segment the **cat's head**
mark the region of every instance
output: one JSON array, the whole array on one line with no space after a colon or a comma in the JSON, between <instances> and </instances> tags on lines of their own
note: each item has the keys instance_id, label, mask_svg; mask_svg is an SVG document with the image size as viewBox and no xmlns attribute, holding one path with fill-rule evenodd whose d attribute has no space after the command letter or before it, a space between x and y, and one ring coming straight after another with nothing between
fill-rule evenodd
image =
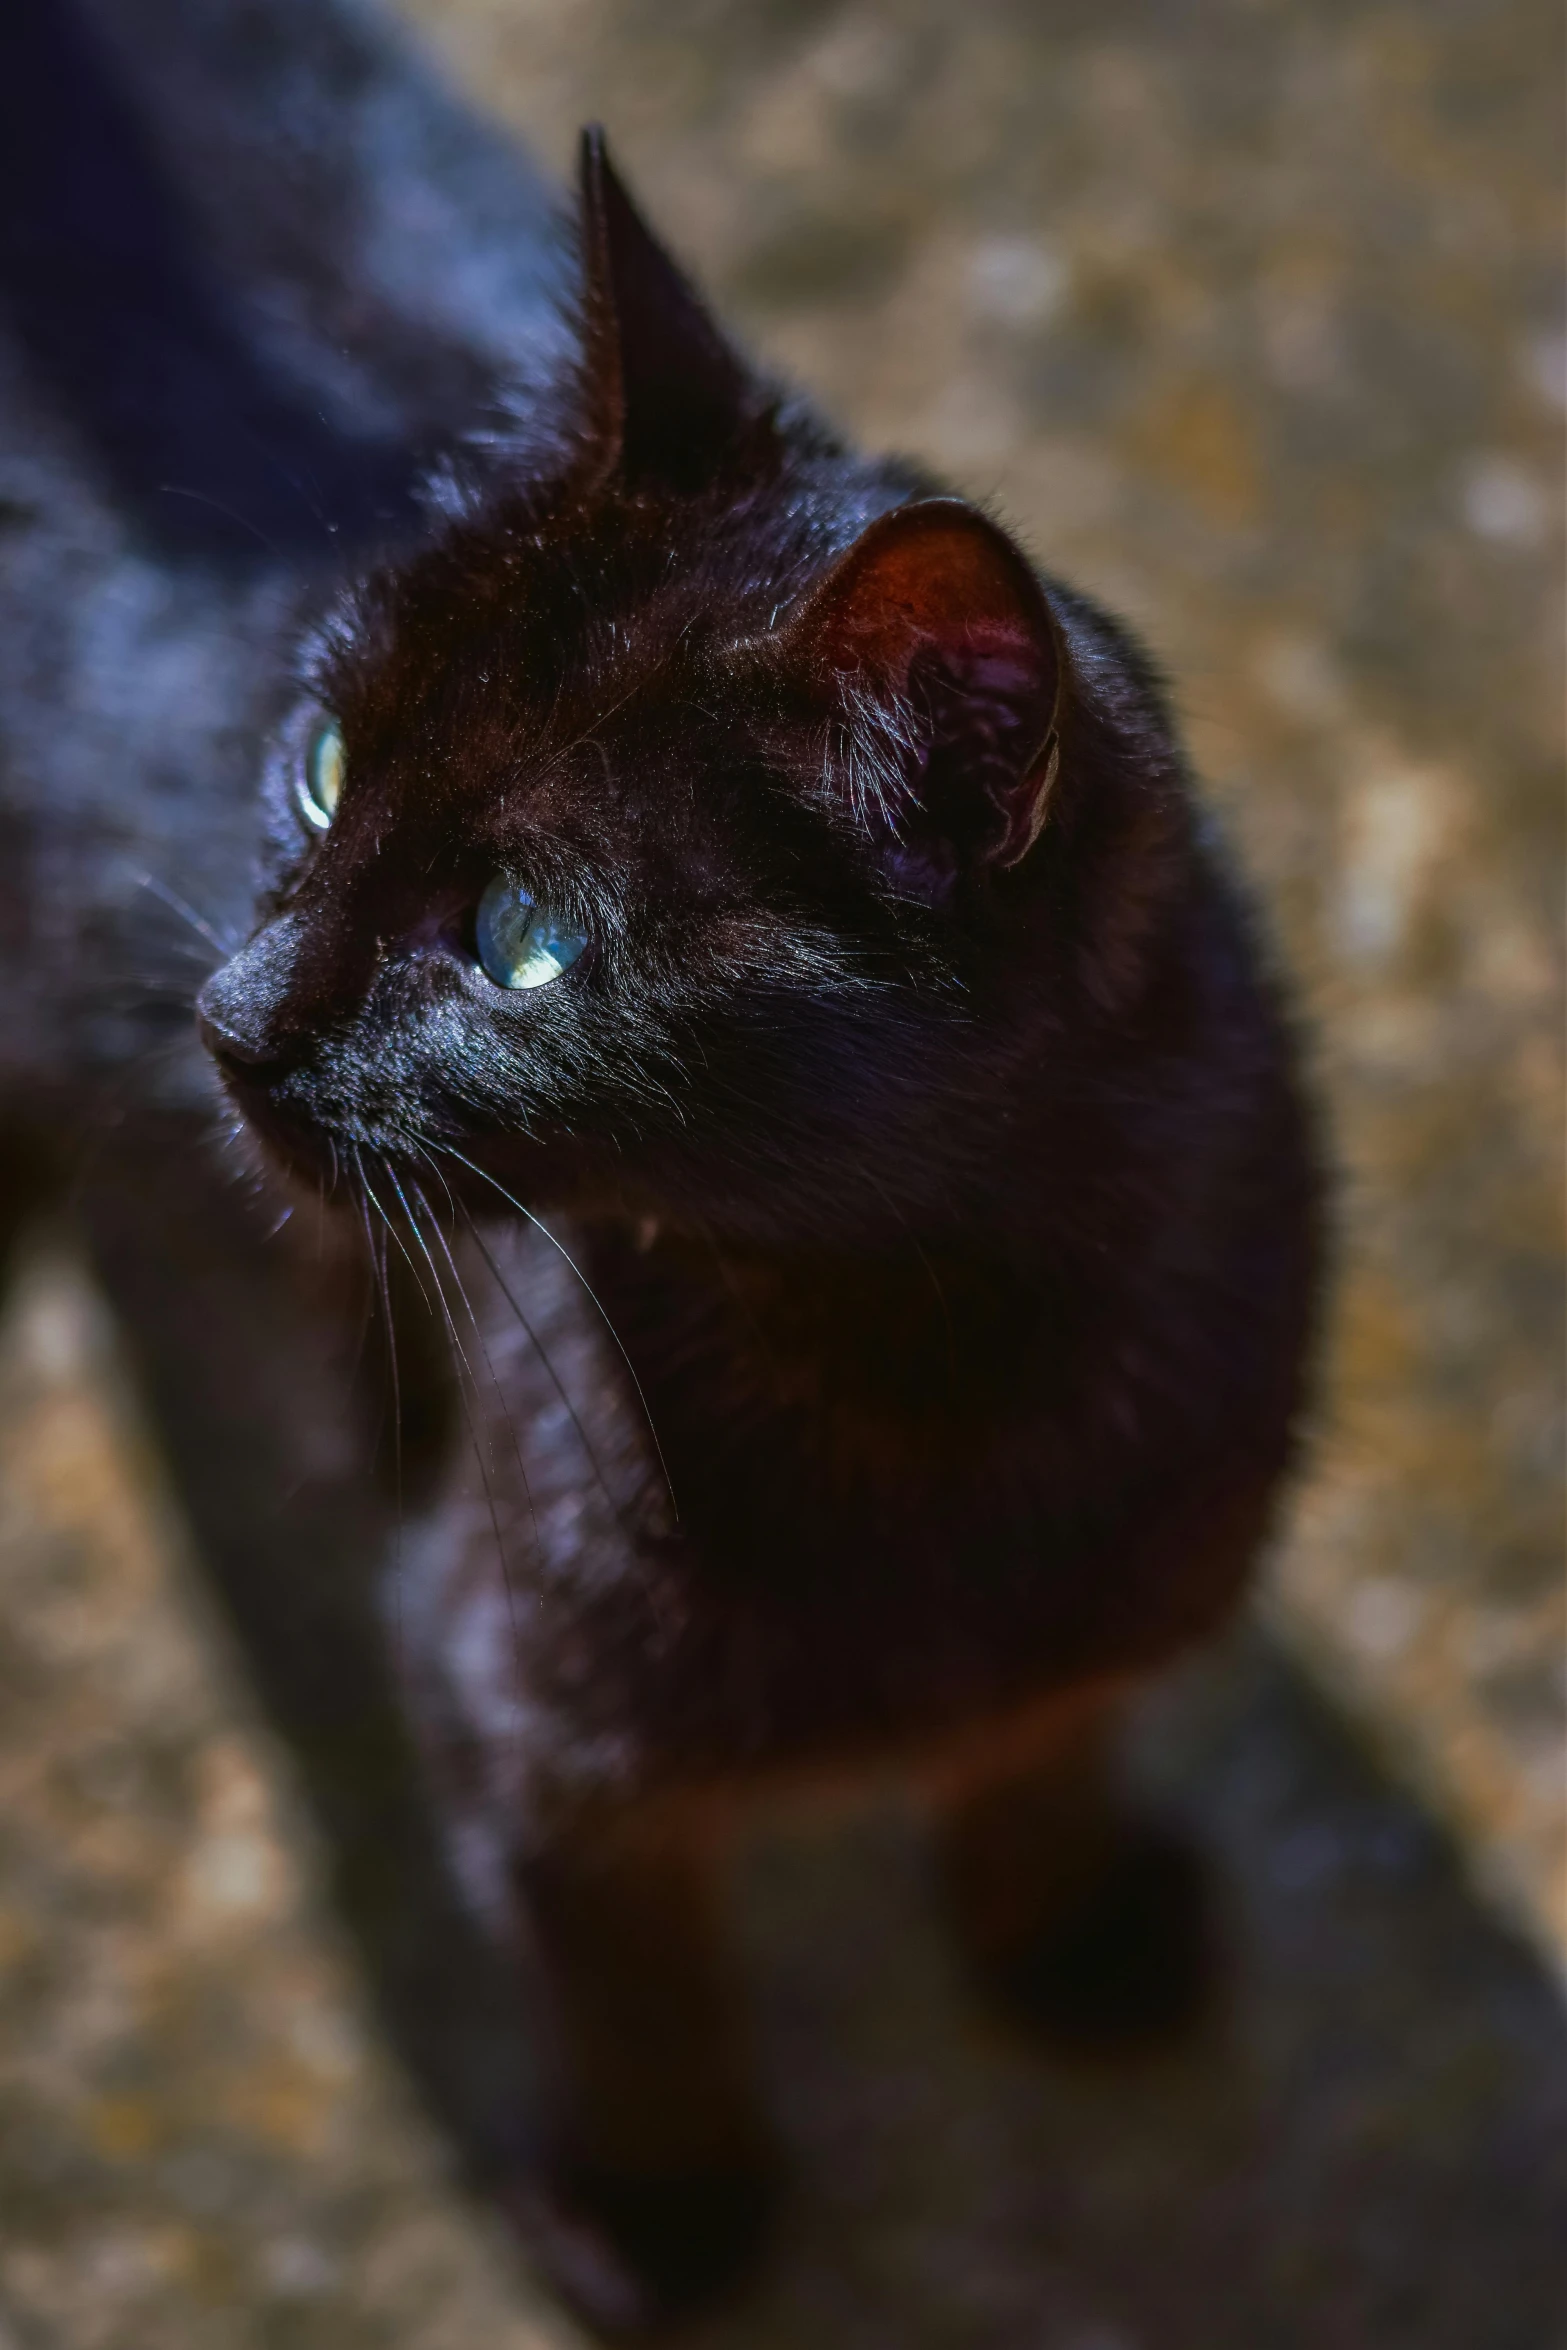
<instances>
[{"instance_id":1,"label":"cat's head","mask_svg":"<svg viewBox=\"0 0 1567 2350\"><path fill-rule=\"evenodd\" d=\"M640 219L592 136L583 145L583 365L549 449L493 453L448 502L426 549L367 581L318 632L268 779L267 881L258 930L202 991L202 1030L235 1100L277 1157L328 1184L380 1163L472 1188L480 1168L532 1205L573 1203L700 1220L765 1238L878 1223L982 1149L1007 1055L1083 942L1070 876L1070 770L1108 757L1103 641L1047 593L1009 538L974 506L931 494L909 469L858 460L741 361Z\"/></svg>"}]
</instances>

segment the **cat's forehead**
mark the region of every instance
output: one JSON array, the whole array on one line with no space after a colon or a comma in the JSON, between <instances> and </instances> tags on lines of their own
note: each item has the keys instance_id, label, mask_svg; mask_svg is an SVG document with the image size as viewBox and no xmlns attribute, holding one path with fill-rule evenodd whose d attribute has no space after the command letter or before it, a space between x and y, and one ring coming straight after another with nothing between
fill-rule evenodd
<instances>
[{"instance_id":1,"label":"cat's forehead","mask_svg":"<svg viewBox=\"0 0 1567 2350\"><path fill-rule=\"evenodd\" d=\"M395 828L374 833L375 842L451 843L454 817L468 842L503 856L538 832L594 852L624 845L627 827L652 855L707 854L714 826L728 839L732 820L750 833L746 780L766 753L750 713L749 632L775 607L757 573L680 552L634 515L626 534L514 530L460 535L368 583L325 640L306 697L327 710L345 737L351 802Z\"/></svg>"},{"instance_id":2,"label":"cat's forehead","mask_svg":"<svg viewBox=\"0 0 1567 2350\"><path fill-rule=\"evenodd\" d=\"M510 680L520 689L553 685L563 671L631 664L648 654L664 657L677 645L709 645L751 630L810 575L813 553L796 532L762 527L759 518L654 501L610 499L539 520L505 513L454 530L420 558L374 582L358 633L362 656L381 671L418 678L456 661L479 660L491 647L510 656Z\"/></svg>"}]
</instances>

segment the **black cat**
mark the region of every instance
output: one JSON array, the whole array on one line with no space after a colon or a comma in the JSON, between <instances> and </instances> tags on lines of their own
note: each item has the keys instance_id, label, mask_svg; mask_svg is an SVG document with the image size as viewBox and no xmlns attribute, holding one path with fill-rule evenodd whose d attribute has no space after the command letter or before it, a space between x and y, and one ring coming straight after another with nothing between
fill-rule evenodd
<instances>
[{"instance_id":1,"label":"black cat","mask_svg":"<svg viewBox=\"0 0 1567 2350\"><path fill-rule=\"evenodd\" d=\"M982 1988L1039 2028L1095 2040L1167 2027L1193 1995L1198 1955L1189 1870L1171 1846L1119 1822L1103 1760L1124 1691L1218 1619L1244 1579L1289 1455L1316 1284L1318 1188L1285 1025L1143 657L1107 616L1031 567L999 525L902 464L864 461L740 360L642 224L593 140L584 147L581 303L545 300L556 260L533 263L513 390L480 437L458 435L491 371L431 365L388 441L336 439L352 536L395 546L312 630L270 762L260 925L201 992L202 1030L251 1129L326 1217L324 1274L284 1237L269 1270L211 1208L174 1243L152 1195L195 1089L154 1118L146 1085L87 1202L101 1263L141 1337L198 1495L198 1520L284 1722L312 1762L360 1914L389 1903L531 1981L548 2071L543 2127L513 2149L495 2120L488 2168L571 2296L605 2325L643 2325L721 2282L755 2240L772 2175L714 1890L723 1837L757 1788L900 1767L928 1792L954 1920ZM302 559L286 538L253 570L224 548L222 611L194 614L219 555L129 552L169 641L167 580L188 582L187 663L230 775L275 705ZM56 1163L85 1091L75 1028L28 1069L12 1166ZM380 1292L390 1430L375 1484L346 1389L367 1284ZM157 1273L196 1254L253 1356L196 1395L202 1306ZM380 1692L385 1653L399 1664L429 1803L390 1815L401 1733ZM232 899L231 804L209 786L182 799ZM193 1456L252 1417L252 1455L223 1494ZM70 341L33 332L31 365L81 406ZM71 843L102 874L104 818L37 824L26 840ZM146 484L146 456L112 415L97 461ZM168 681L140 683L142 737L187 717ZM192 394L243 344L206 320ZM170 834L129 805L116 819L151 864ZM424 2007L422 1974L391 1986L417 2042ZM313 1422L331 1460L290 1501ZM29 920L64 923L59 881L29 897ZM449 447L421 511L412 487L425 451ZM312 1571L270 1572L294 1527Z\"/></svg>"},{"instance_id":2,"label":"black cat","mask_svg":"<svg viewBox=\"0 0 1567 2350\"><path fill-rule=\"evenodd\" d=\"M537 1971L557 2074L544 2180L530 2195L568 2267L596 2235L589 2306L633 2317L688 2288L754 2224L767 2165L706 1879L722 1823L761 1781L901 1763L937 1797L956 1920L982 1978L1048 2023L1110 2022L1105 1987L1068 1962L1097 1910L1146 1935L1170 1855L1111 1835L1084 1764L1125 1685L1216 1621L1254 1555L1290 1445L1314 1280L1314 1178L1285 1035L1230 881L1200 825L1149 665L1106 615L1030 567L998 524L901 464L864 461L738 358L644 226L593 137L584 144L581 358L553 410L445 473L432 543L370 575L317 632L270 784L267 881L259 928L201 992L202 1031L250 1125L305 1185L378 1212L465 1361L483 1498L464 1481L428 1509L402 1595L414 1692L472 1887ZM539 1259L552 1246L584 1277L580 1322ZM1143 1953L1135 1991L1163 2014L1181 1988ZM519 1321L541 1319L530 1359L502 1341L508 1296Z\"/></svg>"}]
</instances>

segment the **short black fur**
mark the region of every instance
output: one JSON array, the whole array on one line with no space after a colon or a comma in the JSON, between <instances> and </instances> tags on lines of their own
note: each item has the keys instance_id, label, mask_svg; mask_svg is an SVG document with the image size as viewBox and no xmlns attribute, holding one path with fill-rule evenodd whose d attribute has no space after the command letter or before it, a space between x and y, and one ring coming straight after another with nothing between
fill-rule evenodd
<instances>
[{"instance_id":1,"label":"short black fur","mask_svg":"<svg viewBox=\"0 0 1567 2350\"><path fill-rule=\"evenodd\" d=\"M1233 882L1195 810L1164 702L1144 657L1106 615L1049 579L1037 597L996 525L897 466L867 464L743 372L639 224L596 142L587 149L588 365L581 434L515 465L492 450L426 552L375 576L336 612L309 657L307 707L332 711L348 748L344 803L319 846L301 832L279 762L267 922L203 994L208 1036L255 1125L312 1178L366 1155L441 1178L481 1215L505 1188L533 1211L570 1210L645 1391L682 1513L655 1571L688 1629L650 1668L640 1627L592 1636L606 1681L585 1703L633 1726L662 1769L912 1729L1078 1676L1151 1660L1213 1619L1244 1570L1290 1444L1314 1277L1314 1184L1286 1031ZM497 989L473 955L473 906L499 869L587 931L588 953L547 989ZM707 471L673 441L680 355L690 354ZM1049 797L1010 863L1005 800ZM530 1631L529 1673L549 1677L549 1618Z\"/></svg>"}]
</instances>

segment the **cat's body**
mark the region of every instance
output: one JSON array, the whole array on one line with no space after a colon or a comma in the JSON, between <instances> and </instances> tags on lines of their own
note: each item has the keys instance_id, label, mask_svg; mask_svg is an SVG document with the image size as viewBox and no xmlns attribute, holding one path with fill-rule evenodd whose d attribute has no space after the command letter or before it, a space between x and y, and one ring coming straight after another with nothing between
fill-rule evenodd
<instances>
[{"instance_id":1,"label":"cat's body","mask_svg":"<svg viewBox=\"0 0 1567 2350\"><path fill-rule=\"evenodd\" d=\"M384 1230L463 1362L473 1459L435 1477L398 1600L413 1706L471 1898L533 1967L556 2077L532 2220L588 2308L630 2322L706 2283L754 2227L766 2156L714 1902L715 1839L761 1786L900 1763L934 1796L955 1922L981 1977L1037 2015L1127 1973L1100 1928L1132 1943L1149 2009L1169 2016L1192 1955L1158 1901L1180 1880L1165 1851L1118 1834L1092 1769L1117 1694L1216 1620L1254 1556L1291 1443L1315 1278L1315 1178L1285 1030L1142 656L1101 612L1030 570L997 524L899 465L864 462L729 351L590 143L584 152L582 354L560 393L447 479L427 547L374 573L317 632L270 771L261 926L201 993L203 1029L237 1103L281 1162Z\"/></svg>"},{"instance_id":2,"label":"cat's body","mask_svg":"<svg viewBox=\"0 0 1567 2350\"><path fill-rule=\"evenodd\" d=\"M430 550L382 574L328 624L305 669L304 712L333 711L349 746L343 802L317 844L299 825L296 726L273 772L266 928L203 994L210 1037L239 1100L286 1160L352 1194L357 1159L376 1205L444 1222L555 1208L626 1359L606 1359L644 1424L642 1469L622 1471L621 1518L559 1557L522 1484L530 1449L491 1431L487 1478L523 1615L523 1698L560 1728L532 1734L541 1770L618 1749L628 1783L899 1742L1096 1675L1136 1671L1206 1625L1233 1594L1288 1448L1312 1281L1312 1179L1287 1039L1231 880L1197 817L1160 695L1140 654L1104 615L1054 582L1043 601L994 526L900 466L869 465L742 372L692 418L678 370L705 363L708 326L642 232L605 203L621 278L591 298L630 311L612 362L628 419L643 398L658 426L639 455L627 421L528 436L474 464ZM480 972L468 924L492 868L513 868L581 924L589 952L546 990L510 994ZM631 293L646 278L665 307L656 331L637 324ZM597 1480L581 1434L566 1435L585 1498ZM475 1362L479 1415L506 1407ZM591 320L584 407L598 395Z\"/></svg>"},{"instance_id":3,"label":"cat's body","mask_svg":"<svg viewBox=\"0 0 1567 2350\"><path fill-rule=\"evenodd\" d=\"M278 552L199 615L170 625L182 560L158 557L155 638L180 656L136 704L150 789L162 708L235 765L271 725L261 924L202 993L205 1037L271 1155L335 1200L345 1302L313 1301L321 1331L350 1327L359 1213L402 1350L387 1396L397 1428L349 1545L403 1679L443 1844L484 1930L534 1975L555 2082L523 2207L570 2290L606 2322L640 2322L717 2276L754 2228L767 2159L714 1900L715 1840L759 1787L900 1764L933 1796L954 1917L982 1976L1040 2014L1105 1956L1081 1916L1133 1937L1157 2009L1163 1933L1092 1767L1116 1695L1217 1620L1245 1577L1291 1446L1316 1275L1316 1180L1286 1030L1142 656L1102 613L1029 569L999 527L901 465L863 461L726 346L590 146L584 186L586 291L575 319L539 291L568 272L547 236L512 289L520 356L507 420L457 461L424 525L376 491L362 510L403 548L323 619L290 700L279 657L305 568ZM33 1032L14 1090L35 1130L53 1093L82 1092L101 989L74 1030ZM36 983L49 923L77 947L48 999L69 1004L91 924L36 880L26 961ZM68 736L64 768L100 794L48 838L99 842L121 821L96 763ZM463 404L456 360L390 436L408 456ZM227 907L235 889L231 803L204 778L197 801ZM47 697L36 696L23 825L48 773ZM88 628L70 693L103 711ZM307 1716L329 1738L334 1685L318 1665ZM325 1481L349 1513L363 1437ZM406 338L386 333L388 384L407 392ZM192 1086L167 1112L183 1135L200 1096ZM495 331L469 390L497 374Z\"/></svg>"},{"instance_id":4,"label":"cat's body","mask_svg":"<svg viewBox=\"0 0 1567 2350\"><path fill-rule=\"evenodd\" d=\"M575 1352L577 1430L470 1239L451 1238L466 1289L481 1304L482 1344L467 1332L486 1470L467 1469L471 1559L489 1614L485 1675L497 1727L511 1686L528 1713L527 1759L552 1782L605 1787L886 1756L1089 1679L1140 1672L1215 1623L1250 1562L1289 1446L1310 1280L1309 1179L1273 1009L1247 985L1237 903L1211 868L1182 910L1181 967L1128 1071L1112 1052L1060 1058L1058 1037L972 1038L972 1098L888 1138L886 1157L850 1168L828 1232L775 1245L725 1228L705 1201L683 1226L639 1188L624 1209L555 1224L603 1309L602 1321L546 1240L528 1232L488 1244L533 1324L555 1296L551 1358ZM409 1179L433 1208L460 1169L440 1162ZM514 1654L506 1580L526 1625ZM634 1388L609 1325L635 1364Z\"/></svg>"}]
</instances>

